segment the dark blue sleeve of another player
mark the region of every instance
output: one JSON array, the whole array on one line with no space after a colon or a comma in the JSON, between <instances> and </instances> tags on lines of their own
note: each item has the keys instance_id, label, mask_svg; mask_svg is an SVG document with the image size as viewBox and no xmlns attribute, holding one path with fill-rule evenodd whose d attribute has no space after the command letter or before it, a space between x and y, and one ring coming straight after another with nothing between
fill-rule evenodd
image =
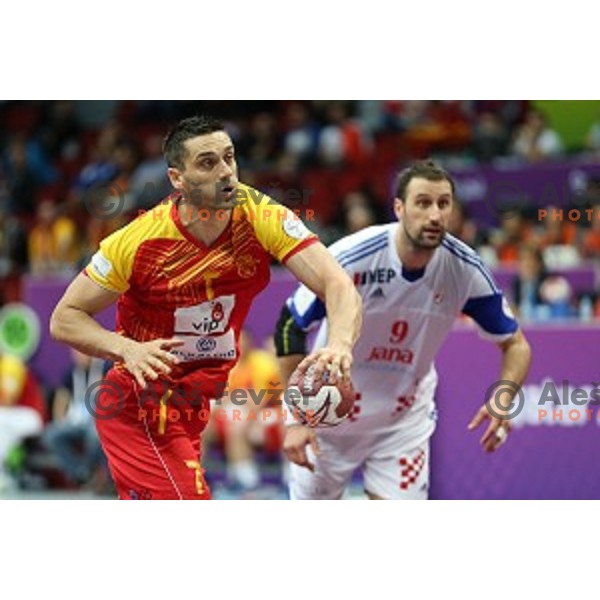
<instances>
[{"instance_id":1,"label":"dark blue sleeve of another player","mask_svg":"<svg viewBox=\"0 0 600 600\"><path fill-rule=\"evenodd\" d=\"M323 319L326 315L325 307L322 301L315 295L306 290L300 290L289 299L287 303L288 308L297 326L305 331L310 329L313 325ZM304 301L300 304L298 301L298 296L304 292Z\"/></svg>"},{"instance_id":2,"label":"dark blue sleeve of another player","mask_svg":"<svg viewBox=\"0 0 600 600\"><path fill-rule=\"evenodd\" d=\"M464 306L462 312L474 319L486 336L501 341L508 338L518 330L518 324L506 300L500 292L496 294L469 299Z\"/></svg>"},{"instance_id":3,"label":"dark blue sleeve of another player","mask_svg":"<svg viewBox=\"0 0 600 600\"><path fill-rule=\"evenodd\" d=\"M288 299L281 312L280 317L276 325L274 338L277 356L286 356L294 354L306 354L307 332L324 318L326 313L324 305L316 295L305 287L301 285L292 296Z\"/></svg>"}]
</instances>

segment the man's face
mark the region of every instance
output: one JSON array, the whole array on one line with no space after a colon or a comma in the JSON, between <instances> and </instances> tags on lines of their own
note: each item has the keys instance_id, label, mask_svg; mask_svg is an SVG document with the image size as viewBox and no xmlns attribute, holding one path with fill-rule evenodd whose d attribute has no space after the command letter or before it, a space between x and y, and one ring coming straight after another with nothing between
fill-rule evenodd
<instances>
[{"instance_id":1,"label":"man's face","mask_svg":"<svg viewBox=\"0 0 600 600\"><path fill-rule=\"evenodd\" d=\"M394 207L396 216L401 220L404 233L416 249L434 249L440 245L449 225L453 202L451 183L446 180L432 181L419 177L411 179L406 191L406 196L403 202L396 198Z\"/></svg>"},{"instance_id":2,"label":"man's face","mask_svg":"<svg viewBox=\"0 0 600 600\"><path fill-rule=\"evenodd\" d=\"M183 192L185 198L189 200L196 206L209 209L230 209L235 205L236 197L236 190L238 183L237 167L232 140L225 132L219 131L186 140L184 144L186 151L183 170L172 168L168 168L168 174L174 188Z\"/></svg>"}]
</instances>

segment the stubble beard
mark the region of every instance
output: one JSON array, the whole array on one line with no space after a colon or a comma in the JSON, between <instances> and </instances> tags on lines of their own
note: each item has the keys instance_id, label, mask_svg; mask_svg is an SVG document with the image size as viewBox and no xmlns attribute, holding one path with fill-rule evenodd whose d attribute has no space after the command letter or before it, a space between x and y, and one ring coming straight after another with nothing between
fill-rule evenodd
<instances>
[{"instance_id":1,"label":"stubble beard","mask_svg":"<svg viewBox=\"0 0 600 600\"><path fill-rule=\"evenodd\" d=\"M430 251L434 250L441 245L443 239L445 235L445 231L441 232L437 241L433 241L429 242L424 238L425 234L423 230L419 233L417 237L413 237L410 233L407 227L405 222L403 222L403 227L406 237L409 241L414 250L426 250Z\"/></svg>"}]
</instances>

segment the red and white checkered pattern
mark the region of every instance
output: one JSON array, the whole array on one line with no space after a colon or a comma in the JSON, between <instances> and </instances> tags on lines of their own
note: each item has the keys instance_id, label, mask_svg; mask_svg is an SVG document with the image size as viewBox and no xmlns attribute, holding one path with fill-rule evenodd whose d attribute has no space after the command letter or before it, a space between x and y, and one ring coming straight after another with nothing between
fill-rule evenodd
<instances>
[{"instance_id":1,"label":"red and white checkered pattern","mask_svg":"<svg viewBox=\"0 0 600 600\"><path fill-rule=\"evenodd\" d=\"M414 484L418 478L425 464L426 457L424 450L420 450L412 457L408 456L404 456L399 459L399 463L401 467L400 482L399 486L401 490L408 490L410 486Z\"/></svg>"},{"instance_id":2,"label":"red and white checkered pattern","mask_svg":"<svg viewBox=\"0 0 600 600\"><path fill-rule=\"evenodd\" d=\"M358 415L359 415L361 411L361 406L360 408L359 402L361 399L361 395L360 393L356 393L355 399L355 403L351 411L348 416L349 421L354 422L358 419Z\"/></svg>"},{"instance_id":3,"label":"red and white checkered pattern","mask_svg":"<svg viewBox=\"0 0 600 600\"><path fill-rule=\"evenodd\" d=\"M404 411L410 408L414 403L416 399L416 395L412 395L407 397L403 396L397 398L397 405L395 409L395 413L399 413Z\"/></svg>"}]
</instances>

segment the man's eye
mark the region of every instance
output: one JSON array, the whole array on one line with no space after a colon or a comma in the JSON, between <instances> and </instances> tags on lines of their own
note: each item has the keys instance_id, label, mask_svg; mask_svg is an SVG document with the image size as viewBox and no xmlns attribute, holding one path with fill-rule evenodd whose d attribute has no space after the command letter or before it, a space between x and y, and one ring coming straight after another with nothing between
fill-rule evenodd
<instances>
[{"instance_id":1,"label":"man's eye","mask_svg":"<svg viewBox=\"0 0 600 600\"><path fill-rule=\"evenodd\" d=\"M210 169L214 166L214 161L213 161L210 159L206 159L201 162L201 166L205 168Z\"/></svg>"}]
</instances>

